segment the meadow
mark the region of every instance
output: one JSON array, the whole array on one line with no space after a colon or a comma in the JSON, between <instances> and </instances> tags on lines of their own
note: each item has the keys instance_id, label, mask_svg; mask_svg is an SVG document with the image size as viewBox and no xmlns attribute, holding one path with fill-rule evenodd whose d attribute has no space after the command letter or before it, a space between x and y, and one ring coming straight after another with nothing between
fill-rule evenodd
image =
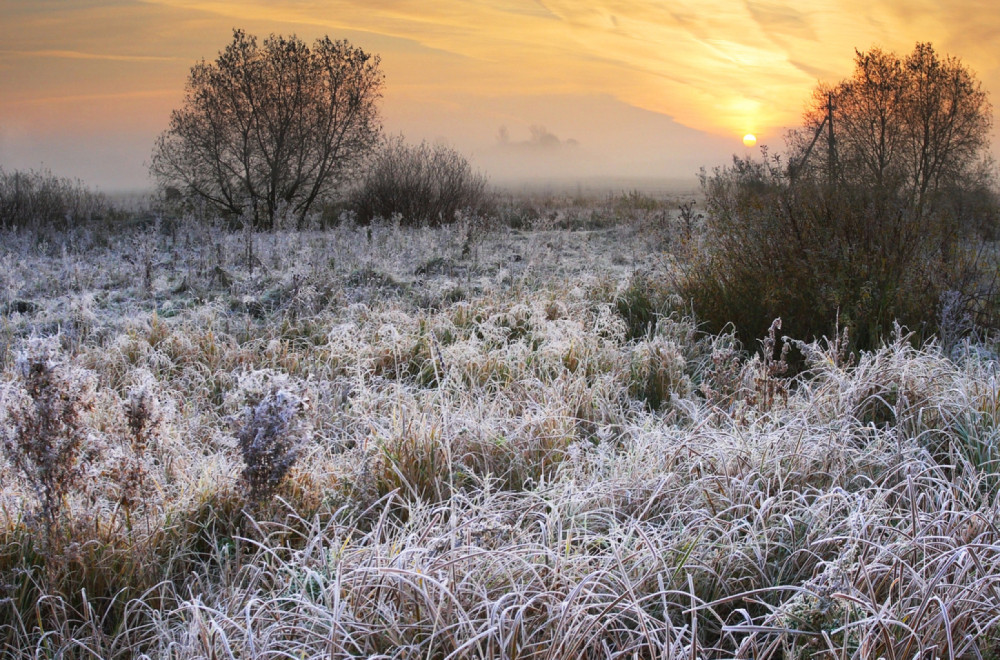
<instances>
[{"instance_id":1,"label":"meadow","mask_svg":"<svg viewBox=\"0 0 1000 660\"><path fill-rule=\"evenodd\" d=\"M108 227L5 233L0 238L0 535L0 648L5 658L994 658L1000 656L1000 358L983 341L919 342L902 327L874 351L850 353L843 334L810 343L783 338L779 323L754 346L704 331L675 290L676 275L698 234L677 204L635 193L587 201L564 198L510 199L495 222L468 216L445 228L342 222L325 231L232 232L188 218L146 217ZM788 365L783 346L791 346L799 363Z\"/></svg>"}]
</instances>

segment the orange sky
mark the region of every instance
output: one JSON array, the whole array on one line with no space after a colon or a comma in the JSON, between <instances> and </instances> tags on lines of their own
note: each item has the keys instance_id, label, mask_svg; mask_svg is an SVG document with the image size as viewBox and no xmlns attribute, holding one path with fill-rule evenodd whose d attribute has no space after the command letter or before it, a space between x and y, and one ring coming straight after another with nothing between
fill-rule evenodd
<instances>
[{"instance_id":1,"label":"orange sky","mask_svg":"<svg viewBox=\"0 0 1000 660\"><path fill-rule=\"evenodd\" d=\"M554 0L310 0L233 2L188 0L6 0L0 4L0 165L8 169L44 166L106 189L148 186L145 169L155 136L167 126L170 110L180 103L188 70L198 58L213 59L230 40L233 26L258 35L293 32L309 42L325 33L381 54L386 77L383 111L386 129L414 139L445 140L464 152L497 181L515 177L692 177L700 165L723 163L732 152L745 153L740 138L749 131L780 150L782 129L795 124L817 80L836 81L850 73L854 49L877 45L904 53L917 41L932 41L939 51L959 56L977 72L987 89L1000 92L1000 16L991 0L673 0L661 2ZM501 127L506 127L506 145L497 139Z\"/></svg>"}]
</instances>

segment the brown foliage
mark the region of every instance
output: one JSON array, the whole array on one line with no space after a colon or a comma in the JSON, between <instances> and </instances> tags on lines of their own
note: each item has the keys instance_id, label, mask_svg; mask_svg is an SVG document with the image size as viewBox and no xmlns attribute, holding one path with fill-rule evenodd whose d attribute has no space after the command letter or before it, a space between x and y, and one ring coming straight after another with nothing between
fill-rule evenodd
<instances>
[{"instance_id":1,"label":"brown foliage","mask_svg":"<svg viewBox=\"0 0 1000 660\"><path fill-rule=\"evenodd\" d=\"M0 229L26 229L34 231L45 229L66 230L79 223L112 215L111 206L103 196L87 189L80 181L58 177L47 171L6 171L0 168Z\"/></svg>"},{"instance_id":2,"label":"brown foliage","mask_svg":"<svg viewBox=\"0 0 1000 660\"><path fill-rule=\"evenodd\" d=\"M388 219L397 214L404 225L417 225L425 223L436 225L453 223L459 213L468 212L474 215L485 215L492 210L492 199L485 176L475 172L465 157L453 149L442 145L430 145L425 142L418 145L407 145L401 135L386 140L370 161L359 186L352 195L352 206L359 220L366 223L378 218Z\"/></svg>"},{"instance_id":3,"label":"brown foliage","mask_svg":"<svg viewBox=\"0 0 1000 660\"><path fill-rule=\"evenodd\" d=\"M14 388L4 396L5 419L1 432L5 453L36 495L40 508L39 513L50 535L59 516L65 497L80 480L82 461L88 438L88 428L84 416L94 405L94 382L88 373L52 359L42 351L25 357L20 364L20 387Z\"/></svg>"}]
</instances>

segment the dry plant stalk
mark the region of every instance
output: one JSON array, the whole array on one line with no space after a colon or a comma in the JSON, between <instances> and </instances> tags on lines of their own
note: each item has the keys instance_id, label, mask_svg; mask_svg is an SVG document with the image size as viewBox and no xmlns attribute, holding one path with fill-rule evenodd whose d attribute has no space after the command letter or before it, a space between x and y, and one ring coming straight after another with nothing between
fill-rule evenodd
<instances>
[{"instance_id":1,"label":"dry plant stalk","mask_svg":"<svg viewBox=\"0 0 1000 660\"><path fill-rule=\"evenodd\" d=\"M236 436L244 463L242 481L247 487L248 500L259 503L274 492L299 456L302 443L302 430L296 419L297 414L307 408L307 401L283 389L275 389L266 395L255 405L244 409L242 426Z\"/></svg>"},{"instance_id":2,"label":"dry plant stalk","mask_svg":"<svg viewBox=\"0 0 1000 660\"><path fill-rule=\"evenodd\" d=\"M86 415L94 406L94 381L89 373L52 358L43 350L23 356L18 365L19 387L4 395L5 422L2 429L3 447L10 461L21 474L36 496L39 509L35 514L40 517L49 535L53 533L66 497L80 480L82 458L88 439Z\"/></svg>"},{"instance_id":3,"label":"dry plant stalk","mask_svg":"<svg viewBox=\"0 0 1000 660\"><path fill-rule=\"evenodd\" d=\"M123 408L127 430L123 439L127 452L107 474L118 487L118 503L125 512L127 525L131 528L131 514L142 500L144 503L147 495L146 483L148 476L144 463L144 459L151 445L160 436L163 418L159 402L150 385L146 383L131 389Z\"/></svg>"}]
</instances>

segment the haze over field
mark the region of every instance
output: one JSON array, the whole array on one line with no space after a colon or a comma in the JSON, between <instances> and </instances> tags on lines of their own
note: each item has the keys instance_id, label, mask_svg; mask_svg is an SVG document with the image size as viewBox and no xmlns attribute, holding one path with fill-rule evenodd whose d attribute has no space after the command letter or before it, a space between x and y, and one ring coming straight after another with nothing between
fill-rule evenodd
<instances>
[{"instance_id":1,"label":"haze over field","mask_svg":"<svg viewBox=\"0 0 1000 660\"><path fill-rule=\"evenodd\" d=\"M855 48L881 47L907 53L916 41L931 41L940 52L958 56L978 73L987 90L1000 90L1000 55L993 46L1000 19L976 0L945 3L892 0L830 0L806 3L763 0L722 0L646 3L496 0L382 1L203 2L195 0L14 0L0 5L0 164L9 169L46 167L108 190L149 186L145 167L155 136L167 126L170 111L180 106L187 74L194 61L214 58L229 41L234 25L254 34L294 33L308 42L326 33L381 55L386 76L383 112L387 132L402 132L411 140L444 140L466 154L497 182L541 177L591 180L601 177L690 178L701 165L724 163L732 152L743 153L742 135L755 132L761 142L780 147L783 128L795 125L817 81L836 81L850 73Z\"/></svg>"}]
</instances>

